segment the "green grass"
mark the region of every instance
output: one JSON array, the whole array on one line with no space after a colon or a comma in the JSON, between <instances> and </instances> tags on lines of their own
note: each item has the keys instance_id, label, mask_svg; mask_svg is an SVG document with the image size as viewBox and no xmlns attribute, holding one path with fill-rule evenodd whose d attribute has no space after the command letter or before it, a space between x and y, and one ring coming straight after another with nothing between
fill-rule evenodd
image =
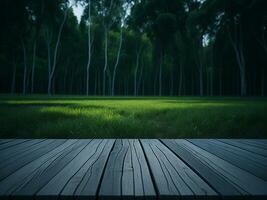
<instances>
[{"instance_id":1,"label":"green grass","mask_svg":"<svg viewBox=\"0 0 267 200\"><path fill-rule=\"evenodd\" d=\"M57 96L49 98L46 96L16 96L0 95L0 138L19 137L32 137L37 138L41 137L52 138L145 138L242 138L267 138L267 101L263 98L249 98L245 99L237 98L195 98L191 97L175 98L157 98L149 97L145 98L117 97L112 98L71 96Z\"/></svg>"}]
</instances>

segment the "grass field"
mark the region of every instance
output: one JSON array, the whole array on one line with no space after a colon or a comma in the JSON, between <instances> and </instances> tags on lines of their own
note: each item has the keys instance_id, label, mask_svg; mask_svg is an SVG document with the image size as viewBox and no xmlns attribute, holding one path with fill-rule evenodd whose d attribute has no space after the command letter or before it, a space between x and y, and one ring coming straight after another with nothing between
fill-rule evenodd
<instances>
[{"instance_id":1,"label":"grass field","mask_svg":"<svg viewBox=\"0 0 267 200\"><path fill-rule=\"evenodd\" d=\"M2 95L0 97L0 138L17 137L75 138L173 138L267 138L267 99L259 98L251 98L247 99L235 98L195 98L191 97L175 98L157 98L149 97L145 98L117 97L112 98L71 96L57 96L49 98L46 96L25 96L27 97Z\"/></svg>"}]
</instances>

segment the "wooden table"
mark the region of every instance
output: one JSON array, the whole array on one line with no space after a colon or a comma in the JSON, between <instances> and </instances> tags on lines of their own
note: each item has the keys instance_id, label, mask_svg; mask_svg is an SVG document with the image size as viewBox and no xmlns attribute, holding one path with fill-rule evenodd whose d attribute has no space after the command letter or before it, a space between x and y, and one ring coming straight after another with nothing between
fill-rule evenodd
<instances>
[{"instance_id":1,"label":"wooden table","mask_svg":"<svg viewBox=\"0 0 267 200\"><path fill-rule=\"evenodd\" d=\"M244 197L251 199L267 199L267 140L252 139L192 139L188 140L182 139L170 139L163 140L153 139L52 139L0 139L0 199L107 199L173 199L184 198L191 199L210 198L214 199L229 198L240 199Z\"/></svg>"}]
</instances>

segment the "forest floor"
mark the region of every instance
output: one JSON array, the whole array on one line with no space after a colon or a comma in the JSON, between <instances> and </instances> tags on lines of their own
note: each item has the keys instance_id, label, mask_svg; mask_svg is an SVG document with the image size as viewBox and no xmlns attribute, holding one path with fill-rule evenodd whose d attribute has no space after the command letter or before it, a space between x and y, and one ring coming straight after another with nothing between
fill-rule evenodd
<instances>
[{"instance_id":1,"label":"forest floor","mask_svg":"<svg viewBox=\"0 0 267 200\"><path fill-rule=\"evenodd\" d=\"M137 98L129 97L93 97L71 96L60 96L48 97L44 95L28 96L22 96L0 95L0 138L20 137L47 138L267 138L267 98L254 98L214 97L210 98L186 97L142 97Z\"/></svg>"}]
</instances>

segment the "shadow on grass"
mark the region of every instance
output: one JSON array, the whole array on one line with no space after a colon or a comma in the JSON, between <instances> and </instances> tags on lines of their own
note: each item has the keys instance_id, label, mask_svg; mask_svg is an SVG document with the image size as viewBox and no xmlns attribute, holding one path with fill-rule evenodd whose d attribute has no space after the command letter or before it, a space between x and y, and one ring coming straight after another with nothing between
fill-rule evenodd
<instances>
[{"instance_id":1,"label":"shadow on grass","mask_svg":"<svg viewBox=\"0 0 267 200\"><path fill-rule=\"evenodd\" d=\"M154 108L135 110L126 110L118 108L111 108L104 106L92 105L84 106L73 104L44 104L24 104L21 106L7 106L1 108L0 123L0 137L52 138L208 138L240 138L244 137L249 138L266 138L267 128L265 124L267 123L267 117L260 107L238 107L235 105L229 105L225 107L221 105L193 107L169 108Z\"/></svg>"}]
</instances>

